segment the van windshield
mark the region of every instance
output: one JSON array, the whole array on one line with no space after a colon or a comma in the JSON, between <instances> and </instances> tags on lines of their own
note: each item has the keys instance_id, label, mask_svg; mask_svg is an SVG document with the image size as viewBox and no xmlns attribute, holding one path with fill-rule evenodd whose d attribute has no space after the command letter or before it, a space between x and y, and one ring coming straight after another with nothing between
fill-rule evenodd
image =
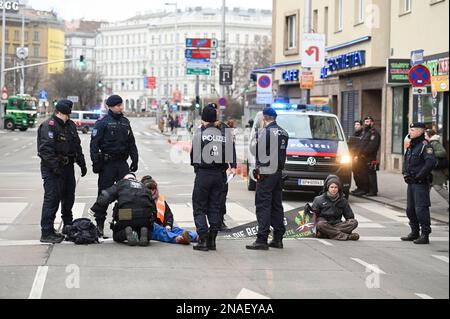
<instances>
[{"instance_id":1,"label":"van windshield","mask_svg":"<svg viewBox=\"0 0 450 319\"><path fill-rule=\"evenodd\" d=\"M290 139L300 139L321 140L344 141L344 136L336 118L332 117L303 114L280 114L277 119L278 125L288 132Z\"/></svg>"},{"instance_id":2,"label":"van windshield","mask_svg":"<svg viewBox=\"0 0 450 319\"><path fill-rule=\"evenodd\" d=\"M83 115L83 119L86 120L98 120L101 116L101 114L95 113L84 113Z\"/></svg>"}]
</instances>

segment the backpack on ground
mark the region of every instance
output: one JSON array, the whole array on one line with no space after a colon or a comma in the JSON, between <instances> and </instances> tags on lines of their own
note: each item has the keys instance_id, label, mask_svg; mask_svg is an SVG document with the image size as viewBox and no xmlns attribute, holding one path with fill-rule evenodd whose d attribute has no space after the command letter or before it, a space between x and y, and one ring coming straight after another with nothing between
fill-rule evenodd
<instances>
[{"instance_id":1,"label":"backpack on ground","mask_svg":"<svg viewBox=\"0 0 450 319\"><path fill-rule=\"evenodd\" d=\"M77 219L68 227L66 240L71 241L78 245L83 245L94 244L99 243L99 234L96 226L92 223L90 219L84 218L80 218L82 219Z\"/></svg>"}]
</instances>

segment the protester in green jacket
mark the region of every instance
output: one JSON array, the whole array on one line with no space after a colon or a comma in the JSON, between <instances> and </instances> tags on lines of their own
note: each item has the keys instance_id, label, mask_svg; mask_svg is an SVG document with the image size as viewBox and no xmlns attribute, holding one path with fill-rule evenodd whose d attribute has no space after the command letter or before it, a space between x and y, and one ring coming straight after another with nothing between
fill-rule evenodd
<instances>
[{"instance_id":1,"label":"protester in green jacket","mask_svg":"<svg viewBox=\"0 0 450 319\"><path fill-rule=\"evenodd\" d=\"M432 172L433 180L432 185L435 190L448 202L449 201L448 184L449 177L448 162L447 152L443 146L440 141L440 136L433 130L426 130L426 138L430 143L434 150L436 158L438 162L437 166Z\"/></svg>"}]
</instances>

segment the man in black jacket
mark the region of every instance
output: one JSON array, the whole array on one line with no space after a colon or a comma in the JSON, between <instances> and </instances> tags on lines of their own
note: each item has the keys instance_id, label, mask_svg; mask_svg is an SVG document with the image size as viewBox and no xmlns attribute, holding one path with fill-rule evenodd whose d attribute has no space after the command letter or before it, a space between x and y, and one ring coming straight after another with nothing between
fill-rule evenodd
<instances>
[{"instance_id":1,"label":"man in black jacket","mask_svg":"<svg viewBox=\"0 0 450 319\"><path fill-rule=\"evenodd\" d=\"M317 238L327 238L340 241L355 240L359 240L359 234L352 232L357 228L358 223L348 202L343 193L342 184L338 176L330 175L325 182L324 190L323 194L315 198L311 209L317 214ZM341 221L343 216L346 220L345 222Z\"/></svg>"},{"instance_id":2,"label":"man in black jacket","mask_svg":"<svg viewBox=\"0 0 450 319\"><path fill-rule=\"evenodd\" d=\"M353 158L352 168L354 180L355 180L356 188L352 193L352 194L361 192L363 189L361 174L363 172L362 167L364 164L360 156L361 140L364 132L363 128L362 121L359 120L354 122L354 132L353 136L350 136L348 143L349 150Z\"/></svg>"},{"instance_id":3,"label":"man in black jacket","mask_svg":"<svg viewBox=\"0 0 450 319\"><path fill-rule=\"evenodd\" d=\"M74 170L74 162L80 166L83 178L87 172L84 156L82 152L81 143L75 126L70 123L69 116L71 113L72 102L66 100L62 100L57 103L55 113L51 118L42 123L38 130L37 145L38 156L41 158L41 171L45 193L42 211L41 228L41 242L48 243L60 243L64 239L63 235L55 232L54 226L54 222L58 208L61 202L62 218L65 226L71 225L73 220L72 209L75 199L75 190L76 184Z\"/></svg>"}]
</instances>

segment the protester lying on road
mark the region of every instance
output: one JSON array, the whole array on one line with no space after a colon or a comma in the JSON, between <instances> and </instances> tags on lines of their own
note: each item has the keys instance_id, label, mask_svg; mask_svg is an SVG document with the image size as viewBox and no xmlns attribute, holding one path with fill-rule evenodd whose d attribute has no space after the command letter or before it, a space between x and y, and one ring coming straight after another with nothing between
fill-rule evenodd
<instances>
[{"instance_id":1,"label":"protester lying on road","mask_svg":"<svg viewBox=\"0 0 450 319\"><path fill-rule=\"evenodd\" d=\"M315 198L311 209L317 214L317 238L325 238L342 241L353 240L359 240L359 234L355 233L351 233L357 228L358 223L348 202L343 193L343 186L338 176L330 175L325 182L323 194ZM345 217L346 221L342 221L343 216Z\"/></svg>"},{"instance_id":2,"label":"protester lying on road","mask_svg":"<svg viewBox=\"0 0 450 319\"><path fill-rule=\"evenodd\" d=\"M150 176L144 176L141 181L150 191L152 197L155 202L157 210L157 217L155 222L153 225L152 240L170 243L174 243L188 245L192 242L198 242L198 234L194 231L189 231L173 226L174 220L173 214L164 196L159 194L157 182Z\"/></svg>"}]
</instances>

